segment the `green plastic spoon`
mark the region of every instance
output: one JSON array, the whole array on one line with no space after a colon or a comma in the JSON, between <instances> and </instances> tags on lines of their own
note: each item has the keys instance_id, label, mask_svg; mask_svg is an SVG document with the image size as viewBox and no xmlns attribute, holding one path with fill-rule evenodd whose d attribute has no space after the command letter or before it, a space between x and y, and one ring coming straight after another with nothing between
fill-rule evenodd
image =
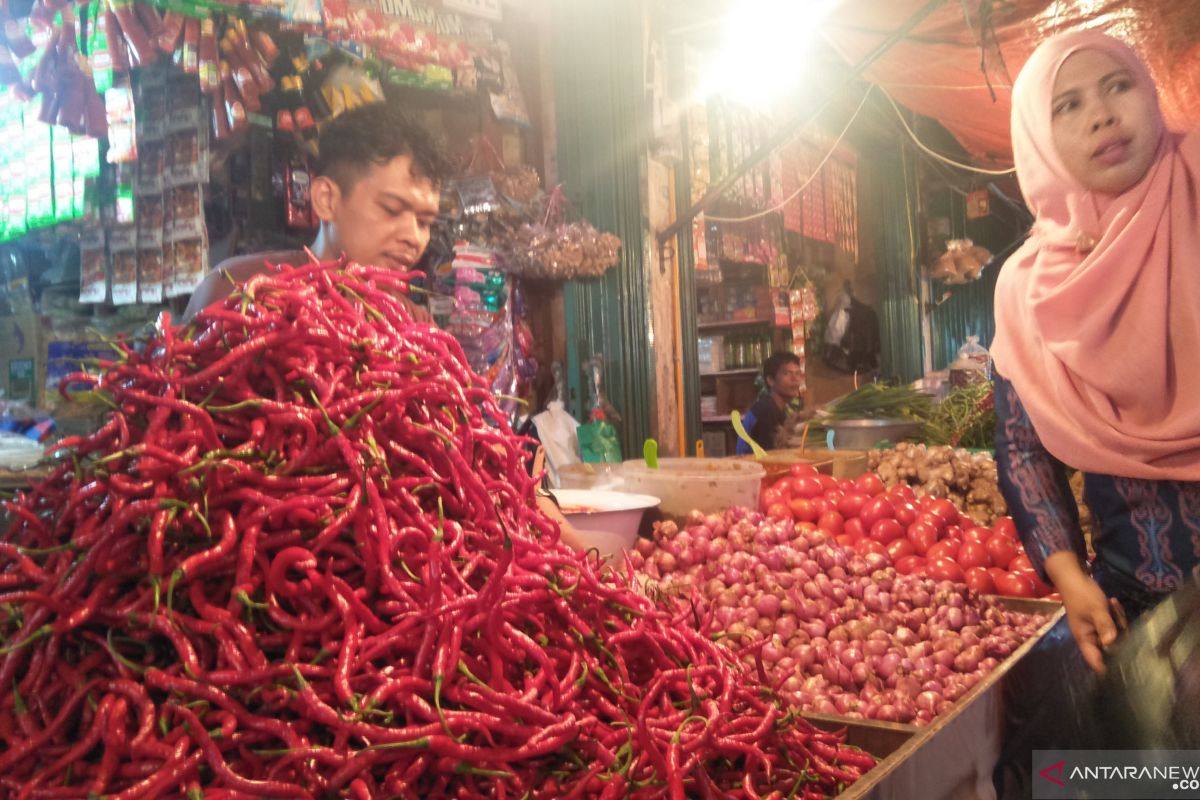
<instances>
[{"instance_id":1,"label":"green plastic spoon","mask_svg":"<svg viewBox=\"0 0 1200 800\"><path fill-rule=\"evenodd\" d=\"M649 469L658 469L658 444L655 438L648 438L644 443L643 452L645 463Z\"/></svg>"},{"instance_id":2,"label":"green plastic spoon","mask_svg":"<svg viewBox=\"0 0 1200 800\"><path fill-rule=\"evenodd\" d=\"M731 421L735 431L741 440L750 446L756 459L761 460L767 456L766 451L754 440L749 436L743 425L741 415L736 409L731 412Z\"/></svg>"}]
</instances>

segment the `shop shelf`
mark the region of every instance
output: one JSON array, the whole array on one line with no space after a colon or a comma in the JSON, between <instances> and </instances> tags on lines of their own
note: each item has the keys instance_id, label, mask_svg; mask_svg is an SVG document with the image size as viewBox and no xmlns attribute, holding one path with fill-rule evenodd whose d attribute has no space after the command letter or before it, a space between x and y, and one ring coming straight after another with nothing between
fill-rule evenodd
<instances>
[{"instance_id":1,"label":"shop shelf","mask_svg":"<svg viewBox=\"0 0 1200 800\"><path fill-rule=\"evenodd\" d=\"M761 371L761 368L745 368L725 370L712 372L700 372L700 377L750 377L758 375Z\"/></svg>"},{"instance_id":2,"label":"shop shelf","mask_svg":"<svg viewBox=\"0 0 1200 800\"><path fill-rule=\"evenodd\" d=\"M744 327L767 326L767 325L774 326L774 316L749 319L738 319L698 323L697 330L701 332L724 329Z\"/></svg>"}]
</instances>

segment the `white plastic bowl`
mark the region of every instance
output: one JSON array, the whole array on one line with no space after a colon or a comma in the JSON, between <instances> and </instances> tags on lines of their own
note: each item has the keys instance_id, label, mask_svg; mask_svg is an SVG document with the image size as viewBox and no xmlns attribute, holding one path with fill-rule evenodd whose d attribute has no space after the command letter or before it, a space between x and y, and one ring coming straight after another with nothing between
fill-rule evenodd
<instances>
[{"instance_id":1,"label":"white plastic bowl","mask_svg":"<svg viewBox=\"0 0 1200 800\"><path fill-rule=\"evenodd\" d=\"M586 548L596 548L602 557L609 560L620 557L623 551L634 545L642 518L646 510L658 506L660 501L657 497L613 491L559 489L553 492L563 514L578 534Z\"/></svg>"}]
</instances>

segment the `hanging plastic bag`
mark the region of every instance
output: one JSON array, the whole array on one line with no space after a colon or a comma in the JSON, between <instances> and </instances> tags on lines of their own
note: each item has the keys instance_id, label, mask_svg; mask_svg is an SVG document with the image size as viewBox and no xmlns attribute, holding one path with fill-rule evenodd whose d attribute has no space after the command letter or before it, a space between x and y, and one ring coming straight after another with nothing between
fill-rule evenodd
<instances>
[{"instance_id":1,"label":"hanging plastic bag","mask_svg":"<svg viewBox=\"0 0 1200 800\"><path fill-rule=\"evenodd\" d=\"M578 434L582 459L585 463L619 463L623 460L617 431L612 422L620 422L620 416L603 395L602 386L603 364L603 354L596 354L587 364L591 379L592 400L592 410L590 414L590 421L579 428Z\"/></svg>"},{"instance_id":2,"label":"hanging plastic bag","mask_svg":"<svg viewBox=\"0 0 1200 800\"><path fill-rule=\"evenodd\" d=\"M552 366L556 389L554 398L548 403L546 409L533 418L538 437L544 448L547 468L552 485L557 488L561 486L561 471L564 466L578 463L582 460L578 435L579 422L565 409L565 392L561 365L555 362Z\"/></svg>"},{"instance_id":3,"label":"hanging plastic bag","mask_svg":"<svg viewBox=\"0 0 1200 800\"><path fill-rule=\"evenodd\" d=\"M560 280L598 277L618 263L621 240L613 234L600 232L586 221L564 222L568 205L560 185L548 195L541 223L523 225L516 231L505 255L505 266L509 272L531 278L546 278Z\"/></svg>"}]
</instances>

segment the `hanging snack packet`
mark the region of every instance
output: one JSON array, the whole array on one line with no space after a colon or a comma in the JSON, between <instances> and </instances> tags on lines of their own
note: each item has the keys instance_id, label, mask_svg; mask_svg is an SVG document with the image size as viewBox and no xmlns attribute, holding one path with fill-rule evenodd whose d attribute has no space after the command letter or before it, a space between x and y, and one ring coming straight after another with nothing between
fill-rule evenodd
<instances>
[{"instance_id":1,"label":"hanging snack packet","mask_svg":"<svg viewBox=\"0 0 1200 800\"><path fill-rule=\"evenodd\" d=\"M205 231L202 187L198 184L186 184L172 188L169 193L171 210L171 231L176 239L202 237Z\"/></svg>"},{"instance_id":2,"label":"hanging snack packet","mask_svg":"<svg viewBox=\"0 0 1200 800\"><path fill-rule=\"evenodd\" d=\"M189 296L201 283L207 271L207 241L203 238L186 238L173 242L171 272L166 292L167 297Z\"/></svg>"},{"instance_id":3,"label":"hanging snack packet","mask_svg":"<svg viewBox=\"0 0 1200 800\"><path fill-rule=\"evenodd\" d=\"M98 227L84 229L80 242L81 276L80 303L103 303L108 297L108 270L105 229Z\"/></svg>"},{"instance_id":4,"label":"hanging snack packet","mask_svg":"<svg viewBox=\"0 0 1200 800\"><path fill-rule=\"evenodd\" d=\"M137 302L137 228L133 226L121 226L111 229L109 243L110 258L112 269L112 290L111 297L113 305L127 305Z\"/></svg>"},{"instance_id":5,"label":"hanging snack packet","mask_svg":"<svg viewBox=\"0 0 1200 800\"><path fill-rule=\"evenodd\" d=\"M156 247L139 248L137 255L137 261L138 303L160 303L164 300L163 283L163 248L161 244Z\"/></svg>"}]
</instances>

